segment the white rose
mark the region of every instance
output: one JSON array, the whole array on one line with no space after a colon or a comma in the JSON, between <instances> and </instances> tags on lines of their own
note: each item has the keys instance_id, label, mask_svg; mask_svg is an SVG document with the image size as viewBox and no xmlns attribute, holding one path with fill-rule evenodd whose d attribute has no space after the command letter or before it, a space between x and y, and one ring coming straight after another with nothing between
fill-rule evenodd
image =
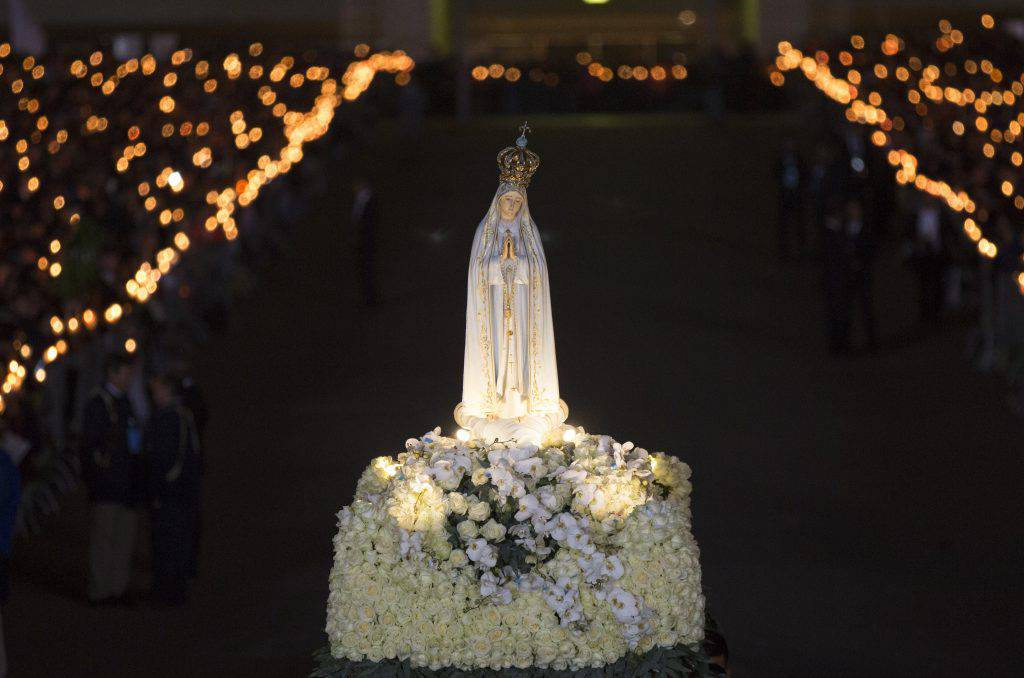
<instances>
[{"instance_id":1,"label":"white rose","mask_svg":"<svg viewBox=\"0 0 1024 678\"><path fill-rule=\"evenodd\" d=\"M453 567L464 567L468 562L468 558L465 552L461 549L455 549L451 551L448 561Z\"/></svg>"},{"instance_id":2,"label":"white rose","mask_svg":"<svg viewBox=\"0 0 1024 678\"><path fill-rule=\"evenodd\" d=\"M481 527L479 531L482 536L491 542L497 542L504 539L506 532L506 527L491 519Z\"/></svg>"},{"instance_id":3,"label":"white rose","mask_svg":"<svg viewBox=\"0 0 1024 678\"><path fill-rule=\"evenodd\" d=\"M486 484L488 481L488 474L486 468L481 467L473 471L471 478L473 484L478 486Z\"/></svg>"},{"instance_id":4,"label":"white rose","mask_svg":"<svg viewBox=\"0 0 1024 678\"><path fill-rule=\"evenodd\" d=\"M462 493L453 492L447 495L447 499L451 512L452 512L458 515L463 515L467 512L468 504L466 498Z\"/></svg>"},{"instance_id":5,"label":"white rose","mask_svg":"<svg viewBox=\"0 0 1024 678\"><path fill-rule=\"evenodd\" d=\"M488 519L490 515L490 507L488 503L484 501L480 501L468 508L468 517L477 522L482 522Z\"/></svg>"},{"instance_id":6,"label":"white rose","mask_svg":"<svg viewBox=\"0 0 1024 678\"><path fill-rule=\"evenodd\" d=\"M452 548L445 533L438 531L430 534L427 541L427 546L430 552L436 555L440 560L446 560L450 555Z\"/></svg>"},{"instance_id":7,"label":"white rose","mask_svg":"<svg viewBox=\"0 0 1024 678\"><path fill-rule=\"evenodd\" d=\"M479 533L477 525L473 520L466 520L461 522L457 526L457 531L461 539L466 542L476 537Z\"/></svg>"}]
</instances>

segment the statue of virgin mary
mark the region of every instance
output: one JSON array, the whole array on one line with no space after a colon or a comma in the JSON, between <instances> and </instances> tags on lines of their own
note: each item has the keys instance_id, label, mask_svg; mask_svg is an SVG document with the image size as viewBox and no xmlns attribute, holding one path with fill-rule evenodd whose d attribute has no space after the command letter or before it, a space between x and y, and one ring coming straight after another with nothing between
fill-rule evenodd
<instances>
[{"instance_id":1,"label":"statue of virgin mary","mask_svg":"<svg viewBox=\"0 0 1024 678\"><path fill-rule=\"evenodd\" d=\"M539 164L539 156L526 148L528 127L524 124L515 146L507 147L498 154L499 186L475 235L469 267L464 368L463 400L456 409L456 421L478 438L539 442L546 433L566 420L567 408L559 395L548 273L540 236L529 210L526 189Z\"/></svg>"}]
</instances>

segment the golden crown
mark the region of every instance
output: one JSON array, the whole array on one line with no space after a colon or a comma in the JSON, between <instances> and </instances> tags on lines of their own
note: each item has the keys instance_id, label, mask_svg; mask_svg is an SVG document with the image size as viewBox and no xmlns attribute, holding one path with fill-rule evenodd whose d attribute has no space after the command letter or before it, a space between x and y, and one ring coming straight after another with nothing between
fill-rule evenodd
<instances>
[{"instance_id":1,"label":"golden crown","mask_svg":"<svg viewBox=\"0 0 1024 678\"><path fill-rule=\"evenodd\" d=\"M525 122L520 128L521 133L514 146L507 147L497 154L497 162L499 169L499 182L512 184L525 189L539 166L540 162L539 156L526 148L527 144L526 134L531 130Z\"/></svg>"}]
</instances>

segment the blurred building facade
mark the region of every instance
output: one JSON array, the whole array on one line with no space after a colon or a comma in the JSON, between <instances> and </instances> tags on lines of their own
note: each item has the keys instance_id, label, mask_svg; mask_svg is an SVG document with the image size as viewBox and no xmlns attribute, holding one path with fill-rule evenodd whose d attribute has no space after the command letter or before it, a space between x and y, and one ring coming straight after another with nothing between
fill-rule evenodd
<instances>
[{"instance_id":1,"label":"blurred building facade","mask_svg":"<svg viewBox=\"0 0 1024 678\"><path fill-rule=\"evenodd\" d=\"M974 21L979 11L1019 11L1019 6L1007 0L680 0L289 0L220 0L214 3L195 0L165 0L161 3L106 1L48 0L44 3L20 2L55 41L84 38L92 34L123 30L144 33L173 32L187 40L238 35L248 38L302 37L351 45L365 43L384 48L403 48L417 58L445 57L457 52L466 58L505 61L544 61L585 49L597 56L623 62L646 63L711 45L734 51L748 45L769 51L781 39L797 39L805 36L933 24L937 15L955 21ZM8 0L1 19L9 33L15 0Z\"/></svg>"}]
</instances>

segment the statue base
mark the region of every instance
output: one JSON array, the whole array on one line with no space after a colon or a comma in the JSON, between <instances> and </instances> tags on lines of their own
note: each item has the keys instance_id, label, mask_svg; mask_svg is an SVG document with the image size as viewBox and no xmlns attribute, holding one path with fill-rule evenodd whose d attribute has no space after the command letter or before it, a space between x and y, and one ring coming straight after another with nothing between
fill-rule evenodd
<instances>
[{"instance_id":1,"label":"statue base","mask_svg":"<svg viewBox=\"0 0 1024 678\"><path fill-rule=\"evenodd\" d=\"M507 417L483 416L467 411L463 402L455 408L454 417L458 425L469 431L471 438L488 441L531 443L539 446L551 440L561 441L563 424L568 419L568 405L560 399L558 411L538 412L531 412L519 417Z\"/></svg>"}]
</instances>

